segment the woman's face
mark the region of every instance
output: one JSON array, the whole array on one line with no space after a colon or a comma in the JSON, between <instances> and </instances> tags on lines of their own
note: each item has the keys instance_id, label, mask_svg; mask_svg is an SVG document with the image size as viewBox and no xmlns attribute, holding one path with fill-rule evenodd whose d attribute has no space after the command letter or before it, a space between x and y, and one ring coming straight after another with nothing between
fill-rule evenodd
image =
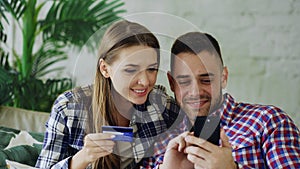
<instances>
[{"instance_id":1,"label":"woman's face","mask_svg":"<svg viewBox=\"0 0 300 169\"><path fill-rule=\"evenodd\" d=\"M107 78L111 78L112 83L116 92L123 97L129 101L134 104L143 104L146 100L149 93L153 88L156 82L157 75L158 69L158 59L156 51L152 48L147 46L139 45L141 46L134 46L122 49L119 53L116 60L110 65L106 64L108 74Z\"/></svg>"}]
</instances>

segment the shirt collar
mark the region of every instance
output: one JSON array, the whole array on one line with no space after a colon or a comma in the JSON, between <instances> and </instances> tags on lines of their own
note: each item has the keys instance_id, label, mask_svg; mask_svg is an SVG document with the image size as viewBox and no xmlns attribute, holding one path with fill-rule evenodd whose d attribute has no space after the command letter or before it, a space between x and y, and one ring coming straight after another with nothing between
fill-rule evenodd
<instances>
[{"instance_id":1,"label":"shirt collar","mask_svg":"<svg viewBox=\"0 0 300 169\"><path fill-rule=\"evenodd\" d=\"M224 123L226 121L230 121L232 118L234 111L233 112L235 105L235 101L234 99L230 94L226 93L223 95L223 99L224 98L222 103L219 109L218 109L213 113L219 114L221 118L222 123Z\"/></svg>"}]
</instances>

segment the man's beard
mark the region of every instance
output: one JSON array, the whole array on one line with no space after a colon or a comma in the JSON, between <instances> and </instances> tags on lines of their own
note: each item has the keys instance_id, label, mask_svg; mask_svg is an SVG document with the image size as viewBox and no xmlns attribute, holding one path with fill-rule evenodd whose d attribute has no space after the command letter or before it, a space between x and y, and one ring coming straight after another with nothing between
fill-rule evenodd
<instances>
[{"instance_id":1,"label":"man's beard","mask_svg":"<svg viewBox=\"0 0 300 169\"><path fill-rule=\"evenodd\" d=\"M207 116L212 113L219 109L222 103L222 90L220 90L219 95L217 95L213 101L212 97L206 94L205 95L201 95L198 99L203 98L208 100L209 105L200 109L192 109L188 107L190 106L183 106L186 105L186 101L196 100L197 98L194 97L188 98L183 99L182 103L184 103L182 106L183 110L186 112L189 117L189 119L193 122L197 116Z\"/></svg>"}]
</instances>

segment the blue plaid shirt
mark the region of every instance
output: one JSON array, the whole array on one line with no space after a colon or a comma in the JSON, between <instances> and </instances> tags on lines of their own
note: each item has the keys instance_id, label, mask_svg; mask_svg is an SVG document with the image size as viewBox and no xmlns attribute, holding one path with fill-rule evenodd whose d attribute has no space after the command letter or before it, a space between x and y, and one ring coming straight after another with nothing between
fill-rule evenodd
<instances>
[{"instance_id":1,"label":"blue plaid shirt","mask_svg":"<svg viewBox=\"0 0 300 169\"><path fill-rule=\"evenodd\" d=\"M36 167L45 169L48 168L61 168L68 169L70 158L83 147L83 141L86 134L85 129L87 121L87 114L91 112L92 86L85 87L80 87L66 92L59 96L54 103L50 117L46 124L46 130L43 147L37 162ZM182 123L178 115L181 114L180 109L177 105L174 99L167 95L163 86L155 86L151 93L150 93L146 102L142 105L134 105L132 118L130 124L134 130L134 142L132 143L133 161L127 168L141 168L152 167L148 161L153 160L154 147L153 149L154 142L170 128L178 128L177 123ZM178 131L182 132L180 129Z\"/></svg>"}]
</instances>

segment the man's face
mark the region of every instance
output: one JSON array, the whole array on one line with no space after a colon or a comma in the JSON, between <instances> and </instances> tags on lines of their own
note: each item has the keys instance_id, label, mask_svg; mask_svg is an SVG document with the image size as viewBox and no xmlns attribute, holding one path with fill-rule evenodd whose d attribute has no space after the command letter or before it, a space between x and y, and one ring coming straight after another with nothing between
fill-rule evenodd
<instances>
[{"instance_id":1,"label":"man's face","mask_svg":"<svg viewBox=\"0 0 300 169\"><path fill-rule=\"evenodd\" d=\"M183 110L187 113L189 117L193 123L195 116L207 116L211 112L215 111L219 107L222 102L222 88L226 88L227 76L227 67L223 68L220 59L216 56L206 51L202 51L197 55L190 53L179 53L174 61L173 69L174 71L172 77L168 73L169 84L170 82L171 89L175 94L176 99L179 104Z\"/></svg>"}]
</instances>

